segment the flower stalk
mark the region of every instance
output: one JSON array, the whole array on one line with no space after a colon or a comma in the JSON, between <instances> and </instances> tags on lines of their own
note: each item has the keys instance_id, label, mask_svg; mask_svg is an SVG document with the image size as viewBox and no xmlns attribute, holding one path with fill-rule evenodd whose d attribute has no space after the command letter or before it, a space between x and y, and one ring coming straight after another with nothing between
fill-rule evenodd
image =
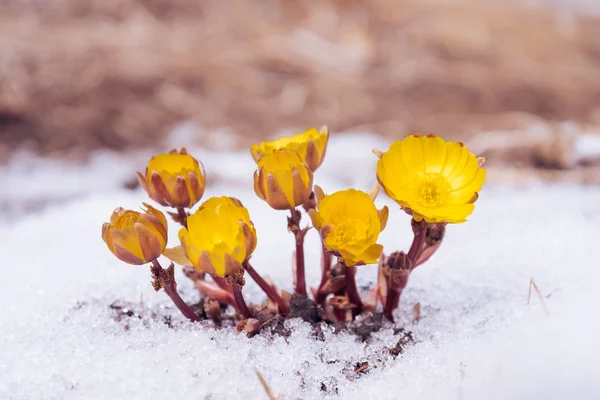
<instances>
[{"instance_id":1,"label":"flower stalk","mask_svg":"<svg viewBox=\"0 0 600 400\"><path fill-rule=\"evenodd\" d=\"M269 284L251 265L247 260L243 264L244 268L253 279L259 286L263 290L270 300L277 304L281 313L286 314L290 314L290 307L277 292L274 287Z\"/></svg>"},{"instance_id":2,"label":"flower stalk","mask_svg":"<svg viewBox=\"0 0 600 400\"><path fill-rule=\"evenodd\" d=\"M167 269L164 269L157 260L152 260L151 271L153 279L152 285L156 291L163 289L183 315L191 321L197 322L201 320L199 316L181 299L176 289L176 282L174 276L174 265L172 262Z\"/></svg>"},{"instance_id":3,"label":"flower stalk","mask_svg":"<svg viewBox=\"0 0 600 400\"><path fill-rule=\"evenodd\" d=\"M238 310L244 319L252 318L252 314L249 309L244 299L242 294L241 287L238 283L233 283L232 288L233 294Z\"/></svg>"},{"instance_id":4,"label":"flower stalk","mask_svg":"<svg viewBox=\"0 0 600 400\"><path fill-rule=\"evenodd\" d=\"M357 315L361 313L364 306L358 290L355 277L356 275L356 266L345 267L345 283L346 281L345 289L348 299L357 308L353 308L353 315Z\"/></svg>"},{"instance_id":5,"label":"flower stalk","mask_svg":"<svg viewBox=\"0 0 600 400\"><path fill-rule=\"evenodd\" d=\"M328 293L324 291L324 287L328 281L331 269L331 265L333 256L322 244L322 252L321 263L322 275L320 284L316 293L315 300L318 304L323 305L326 299Z\"/></svg>"},{"instance_id":6,"label":"flower stalk","mask_svg":"<svg viewBox=\"0 0 600 400\"><path fill-rule=\"evenodd\" d=\"M301 220L301 211L292 208L290 217L288 217L288 230L293 233L295 241L295 266L294 270L295 278L295 292L300 295L307 296L306 280L305 275L304 241L308 228L301 229L299 225Z\"/></svg>"},{"instance_id":7,"label":"flower stalk","mask_svg":"<svg viewBox=\"0 0 600 400\"><path fill-rule=\"evenodd\" d=\"M387 288L388 287L384 310L384 314L390 321L394 322L393 312L398 306L402 292L407 286L410 274L414 269L432 256L441 244L445 233L445 224L434 224L423 221L417 222L414 218L411 222L414 234L413 241L407 255L402 252L392 253L388 259L385 271L388 276Z\"/></svg>"}]
</instances>

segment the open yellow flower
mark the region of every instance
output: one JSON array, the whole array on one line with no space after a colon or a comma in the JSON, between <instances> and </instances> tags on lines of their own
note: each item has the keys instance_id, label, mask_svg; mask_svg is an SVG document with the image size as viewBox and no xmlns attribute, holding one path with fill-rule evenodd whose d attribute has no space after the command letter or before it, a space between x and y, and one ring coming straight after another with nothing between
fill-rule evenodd
<instances>
[{"instance_id":1,"label":"open yellow flower","mask_svg":"<svg viewBox=\"0 0 600 400\"><path fill-rule=\"evenodd\" d=\"M223 277L242 270L242 263L250 257L256 247L257 241L256 231L247 210L239 200L229 197L219 197L206 200L195 213L188 217L188 228L182 228L179 232L179 237L183 251L186 257L194 267L209 274ZM171 249L164 255L173 259L172 254L177 254L176 250Z\"/></svg>"},{"instance_id":2,"label":"open yellow flower","mask_svg":"<svg viewBox=\"0 0 600 400\"><path fill-rule=\"evenodd\" d=\"M156 209L144 203L145 209L143 213L119 208L114 210L109 223L104 223L102 229L102 237L111 252L121 260L129 264L140 265L150 262L158 258L165 249L167 242L167 222L163 213Z\"/></svg>"},{"instance_id":3,"label":"open yellow flower","mask_svg":"<svg viewBox=\"0 0 600 400\"><path fill-rule=\"evenodd\" d=\"M353 266L359 264L375 264L379 262L379 258L383 249L382 245L376 243L380 233L386 226L389 211L387 207L377 210L372 198L366 192L350 189L341 191L325 196L320 187L315 186L315 192L317 203L317 209L311 209L309 212L313 225L321 234L325 248L339 256L340 260L348 266Z\"/></svg>"},{"instance_id":4,"label":"open yellow flower","mask_svg":"<svg viewBox=\"0 0 600 400\"><path fill-rule=\"evenodd\" d=\"M251 148L252 157L258 162L263 157L277 150L284 149L291 149L296 151L305 164L314 172L321 164L325 156L329 135L328 127L324 126L319 130L312 128L304 132L295 134L288 137L281 137L275 140L253 145Z\"/></svg>"},{"instance_id":5,"label":"open yellow flower","mask_svg":"<svg viewBox=\"0 0 600 400\"><path fill-rule=\"evenodd\" d=\"M139 182L151 198L163 206L169 206L177 208L191 207L199 201L203 195L206 183L204 168L200 162L187 153L186 149L182 149L178 153L175 149L169 153L157 155L151 158L148 164L144 175L137 173Z\"/></svg>"},{"instance_id":6,"label":"open yellow flower","mask_svg":"<svg viewBox=\"0 0 600 400\"><path fill-rule=\"evenodd\" d=\"M486 177L486 171L480 167L479 161L461 142L446 142L442 138L432 135L425 136L411 135L402 140L394 142L386 153L377 153L380 158L377 165L377 178L387 194L402 207L411 213L417 222L424 220L429 223L462 223L474 211L474 205Z\"/></svg>"},{"instance_id":7,"label":"open yellow flower","mask_svg":"<svg viewBox=\"0 0 600 400\"><path fill-rule=\"evenodd\" d=\"M277 210L284 210L293 209L307 202L312 191L313 179L313 173L309 168L302 160L296 151L291 149L279 149L261 158L258 162L258 169L254 175L254 187L256 195L264 200L273 208Z\"/></svg>"}]
</instances>

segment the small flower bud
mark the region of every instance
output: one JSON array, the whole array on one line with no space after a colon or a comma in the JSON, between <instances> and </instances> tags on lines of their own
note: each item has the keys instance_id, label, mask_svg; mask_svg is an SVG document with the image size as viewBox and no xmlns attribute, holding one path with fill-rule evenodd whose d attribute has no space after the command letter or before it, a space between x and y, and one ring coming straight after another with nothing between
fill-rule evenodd
<instances>
[{"instance_id":1,"label":"small flower bud","mask_svg":"<svg viewBox=\"0 0 600 400\"><path fill-rule=\"evenodd\" d=\"M330 270L330 273L332 277L344 277L345 275L345 267L344 265L340 263L336 263Z\"/></svg>"},{"instance_id":2,"label":"small flower bud","mask_svg":"<svg viewBox=\"0 0 600 400\"><path fill-rule=\"evenodd\" d=\"M398 251L391 254L387 259L386 264L392 269L399 269L408 270L412 269L412 265L411 261L408 257L407 254L402 251Z\"/></svg>"},{"instance_id":3,"label":"small flower bud","mask_svg":"<svg viewBox=\"0 0 600 400\"><path fill-rule=\"evenodd\" d=\"M163 213L156 209L144 203L143 213L117 208L113 213L109 222L104 224L102 228L102 238L112 253L121 260L129 264L140 265L156 260L163 252L167 243L167 222Z\"/></svg>"},{"instance_id":4,"label":"small flower bud","mask_svg":"<svg viewBox=\"0 0 600 400\"><path fill-rule=\"evenodd\" d=\"M313 173L303 161L295 150L287 149L281 149L266 155L258 161L258 169L254 175L254 190L258 197L264 200L273 208L277 210L286 210L293 209L307 202L312 191L313 179Z\"/></svg>"},{"instance_id":5,"label":"small flower bud","mask_svg":"<svg viewBox=\"0 0 600 400\"><path fill-rule=\"evenodd\" d=\"M155 201L164 206L170 206L176 208L191 207L199 201L203 195L206 183L204 168L200 162L187 153L186 149L182 149L178 152L174 149L170 153L162 154L152 157L149 162L144 175L137 173L139 182L150 197Z\"/></svg>"},{"instance_id":6,"label":"small flower bud","mask_svg":"<svg viewBox=\"0 0 600 400\"><path fill-rule=\"evenodd\" d=\"M390 255L386 261L384 269L384 273L388 276L390 287L397 289L403 289L407 285L409 276L412 268L412 262L404 252L400 251L401 252L395 252Z\"/></svg>"},{"instance_id":7,"label":"small flower bud","mask_svg":"<svg viewBox=\"0 0 600 400\"><path fill-rule=\"evenodd\" d=\"M314 172L321 164L325 156L327 144L329 136L329 132L326 125L319 130L312 128L304 132L295 134L289 137L282 137L269 142L264 142L252 146L251 151L252 155L256 162L265 156L281 149L288 149L295 150L306 165Z\"/></svg>"},{"instance_id":8,"label":"small flower bud","mask_svg":"<svg viewBox=\"0 0 600 400\"><path fill-rule=\"evenodd\" d=\"M432 224L427 227L426 233L426 245L430 247L434 246L438 246L442 241L445 235L445 224Z\"/></svg>"},{"instance_id":9,"label":"small flower bud","mask_svg":"<svg viewBox=\"0 0 600 400\"><path fill-rule=\"evenodd\" d=\"M256 231L247 210L238 199L228 197L210 198L203 203L197 211L188 218L188 228L182 228L179 232L179 237L183 253L171 250L164 255L179 263L184 260L177 261L182 254L197 269L214 276L225 277L231 274L243 272L242 263L250 257L256 247L257 241Z\"/></svg>"}]
</instances>

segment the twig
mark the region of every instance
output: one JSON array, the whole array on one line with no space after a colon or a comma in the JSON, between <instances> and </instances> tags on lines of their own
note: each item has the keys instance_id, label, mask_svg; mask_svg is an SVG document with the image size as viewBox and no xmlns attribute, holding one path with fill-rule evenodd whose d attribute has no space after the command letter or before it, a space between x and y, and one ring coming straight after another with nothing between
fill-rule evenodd
<instances>
[{"instance_id":1,"label":"twig","mask_svg":"<svg viewBox=\"0 0 600 400\"><path fill-rule=\"evenodd\" d=\"M530 305L531 298L532 292L532 286L535 291L539 300L541 303L545 312L546 316L550 315L541 292L535 282L533 278L531 276L529 285L528 298L527 305Z\"/></svg>"},{"instance_id":2,"label":"twig","mask_svg":"<svg viewBox=\"0 0 600 400\"><path fill-rule=\"evenodd\" d=\"M277 399L273 394L271 389L263 376L256 367L255 372L262 386L266 393L269 400L277 400Z\"/></svg>"}]
</instances>

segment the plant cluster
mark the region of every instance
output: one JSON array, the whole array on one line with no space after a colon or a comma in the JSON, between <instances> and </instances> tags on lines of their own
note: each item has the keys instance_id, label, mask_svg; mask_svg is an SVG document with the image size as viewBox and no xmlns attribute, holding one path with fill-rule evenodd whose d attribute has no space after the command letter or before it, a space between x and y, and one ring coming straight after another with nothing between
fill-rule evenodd
<instances>
[{"instance_id":1,"label":"plant cluster","mask_svg":"<svg viewBox=\"0 0 600 400\"><path fill-rule=\"evenodd\" d=\"M386 152L372 150L377 157L376 183L370 191L348 189L329 194L313 183L314 175L325 158L329 137L327 128L323 127L251 146L251 153L258 166L254 176L254 192L273 209L288 212L287 229L292 234L296 250L293 258L294 294L278 289L272 281L262 277L249 261L258 243L257 233L248 211L238 199L231 197L214 197L204 201L195 211L191 210L202 198L206 184L203 164L184 149L154 156L149 162L144 174L138 173L140 183L150 198L162 206L174 208L168 214L183 227L178 232L179 244L167 249L168 220L162 212L145 203L141 212L117 208L102 229L102 237L112 253L126 263L137 265L150 263L154 289L164 290L183 314L192 321L210 318L219 322L227 305L232 306L239 321L238 328L255 334L269 317L291 315L292 304L317 305L319 317L323 320L349 322L366 310L375 311L381 303L384 316L391 321L413 270L428 260L439 248L443 240L447 224L463 223L472 212L486 176L482 158L476 158L462 143L445 141L441 137L412 135L393 143ZM386 255L378 241L380 232L386 228L389 213L388 206L377 210L374 201L381 189L412 217L413 240L408 252L394 251ZM311 302L305 276L304 237L312 227L319 233L322 245L321 279L317 287L310 289ZM201 315L191 309L177 294L173 263L180 264L205 299ZM361 296L355 281L356 268L368 264L379 264L375 288L365 297ZM267 295L264 305L248 306L242 293L247 273ZM164 269L157 260L162 254L173 262ZM302 226L302 214L308 214L312 225Z\"/></svg>"}]
</instances>

